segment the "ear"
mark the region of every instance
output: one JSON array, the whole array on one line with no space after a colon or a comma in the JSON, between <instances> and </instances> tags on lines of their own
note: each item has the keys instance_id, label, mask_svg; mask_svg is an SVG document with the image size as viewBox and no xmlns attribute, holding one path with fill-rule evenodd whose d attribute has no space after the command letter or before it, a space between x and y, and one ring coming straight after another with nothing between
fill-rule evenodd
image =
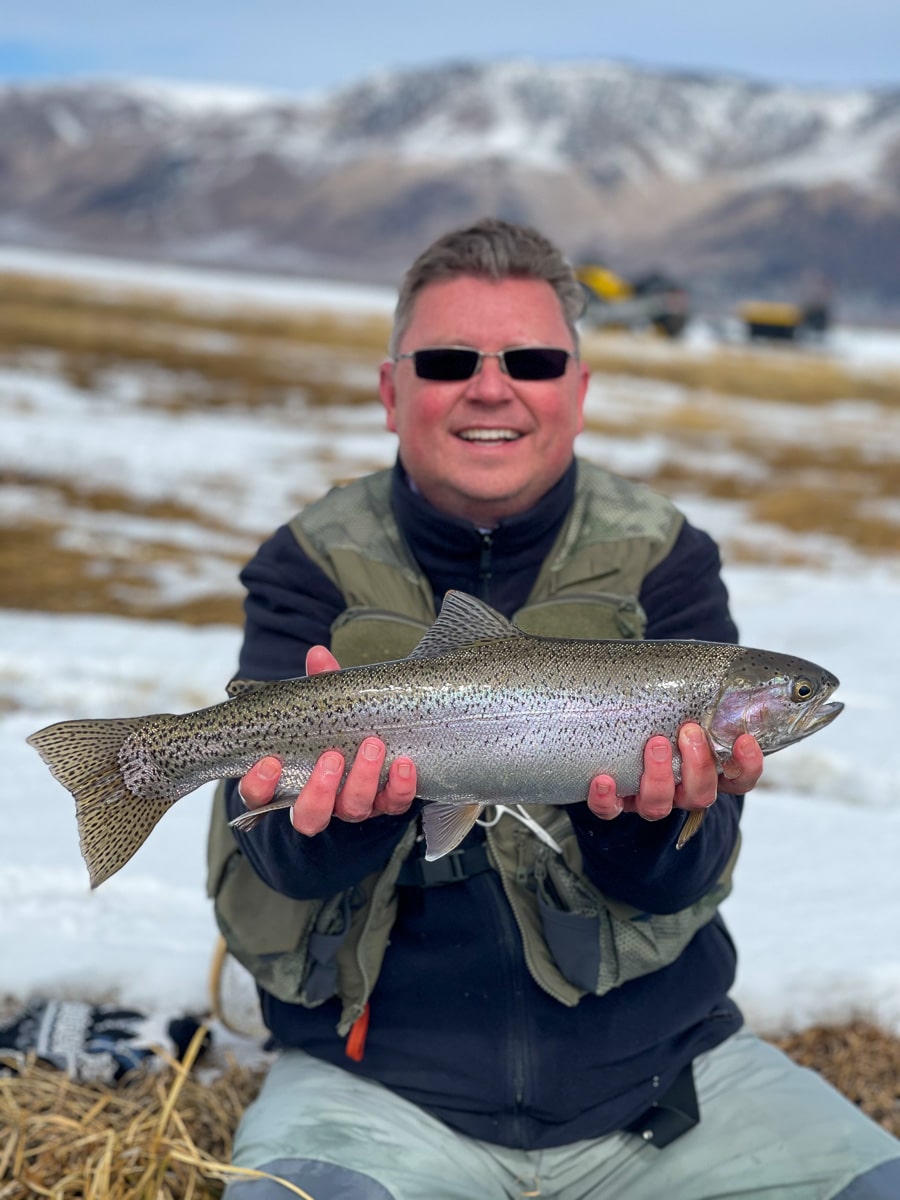
<instances>
[{"instance_id":1,"label":"ear","mask_svg":"<svg viewBox=\"0 0 900 1200\"><path fill-rule=\"evenodd\" d=\"M385 360L381 365L379 371L379 395L386 412L386 428L391 432L396 432L395 414L396 410L396 396L394 379L395 363L390 360Z\"/></svg>"},{"instance_id":2,"label":"ear","mask_svg":"<svg viewBox=\"0 0 900 1200\"><path fill-rule=\"evenodd\" d=\"M587 392L590 381L590 371L588 366L582 362L579 362L579 375L577 387L578 424L577 429L579 433L583 431L584 425L584 406Z\"/></svg>"}]
</instances>

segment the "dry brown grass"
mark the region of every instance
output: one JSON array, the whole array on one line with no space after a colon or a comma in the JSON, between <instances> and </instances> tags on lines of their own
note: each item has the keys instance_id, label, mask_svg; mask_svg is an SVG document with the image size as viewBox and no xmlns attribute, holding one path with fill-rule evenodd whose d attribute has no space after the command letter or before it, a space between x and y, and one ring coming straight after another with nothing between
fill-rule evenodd
<instances>
[{"instance_id":1,"label":"dry brown grass","mask_svg":"<svg viewBox=\"0 0 900 1200\"><path fill-rule=\"evenodd\" d=\"M900 554L900 464L889 436L882 445L877 433L880 412L895 419L900 400L900 376L874 372L858 374L799 348L767 352L729 348L696 357L682 348L588 335L585 355L598 371L668 380L685 389L672 401L609 404L589 419L589 428L602 437L631 439L657 434L667 445L666 457L643 480L671 497L703 496L742 504L748 530L763 523L777 531L769 543L738 533L722 545L726 561L818 562L819 549L803 535L826 535L862 554ZM388 319L193 303L159 294L0 273L0 362L44 363L84 390L103 392L110 372L125 370L138 389L137 404L173 412L215 408L272 409L296 419L298 405L351 406L374 399L376 370L389 336ZM161 617L197 623L241 620L237 569L268 530L248 542L247 533L175 503L139 501L126 493L47 476L27 478L10 471L0 485L57 497L49 512L38 503L0 526L0 605L11 608ZM215 534L212 558L234 575L234 588L181 603L170 603L157 583L163 566L191 579L192 555L172 534L173 521ZM837 398L865 400L859 444L836 435L807 442L808 420L771 437L770 412L757 402L777 400L803 407L801 413ZM136 516L159 527L140 538L81 537L80 513ZM319 464L336 478L346 469L336 442L332 463L322 450ZM823 409L823 428L832 417Z\"/></svg>"},{"instance_id":2,"label":"dry brown grass","mask_svg":"<svg viewBox=\"0 0 900 1200\"><path fill-rule=\"evenodd\" d=\"M158 595L153 578L153 567L181 563L187 571L193 567L197 553L161 539L142 541L126 540L115 549L107 543L101 560L94 552L61 543L62 526L39 516L20 516L16 524L0 530L0 607L34 611L95 613L181 621L188 624L240 623L242 596L236 575L247 555L236 549L229 560L235 580L232 592L172 604ZM142 517L160 521L161 532L167 521L185 522L218 533L228 529L205 514L170 501L141 501L124 492L7 472L0 476L0 485L53 489L69 513L82 510Z\"/></svg>"},{"instance_id":3,"label":"dry brown grass","mask_svg":"<svg viewBox=\"0 0 900 1200\"><path fill-rule=\"evenodd\" d=\"M172 409L197 406L280 406L300 389L308 404L353 404L371 401L371 387L349 383L333 370L335 365L375 367L384 354L389 334L389 321L374 316L360 319L317 313L285 313L255 308L246 313L193 308L174 299L137 292L111 292L100 287L12 274L0 275L0 355L20 355L31 350L51 351L58 356L61 374L76 386L88 390L96 386L105 369L126 364L162 369L178 379L168 391L167 403Z\"/></svg>"},{"instance_id":4,"label":"dry brown grass","mask_svg":"<svg viewBox=\"0 0 900 1200\"><path fill-rule=\"evenodd\" d=\"M126 558L107 560L107 570L98 574L95 555L58 545L56 526L31 523L24 527L4 530L0 539L0 608L63 613L95 613L149 619L172 620L191 625L237 624L242 621L242 593L237 582L237 572L244 559L234 556L235 584L233 594L215 594L171 603L159 596L148 570L155 562L171 564L180 558L189 566L193 555L177 547L160 543L130 549Z\"/></svg>"},{"instance_id":5,"label":"dry brown grass","mask_svg":"<svg viewBox=\"0 0 900 1200\"><path fill-rule=\"evenodd\" d=\"M210 403L263 403L302 383L314 402L370 400L371 387L334 386L334 360L375 365L385 353L390 331L389 318L273 310L258 306L243 311L206 304L191 304L159 294L0 272L0 354L35 348L54 350L64 358L66 375L86 387L100 370L116 362L150 363L181 374L196 374L220 386L210 393ZM676 345L663 353L648 355L640 342L589 334L584 337L583 354L594 370L674 382L691 390L802 404L823 404L842 399L865 399L891 407L900 407L900 372L852 370L797 348L763 351L724 348L704 355L683 354Z\"/></svg>"},{"instance_id":6,"label":"dry brown grass","mask_svg":"<svg viewBox=\"0 0 900 1200\"><path fill-rule=\"evenodd\" d=\"M798 483L771 487L767 492L750 503L748 513L753 521L777 525L796 533L823 534L845 541L859 550L881 555L900 553L900 525L888 517L870 513L866 509L870 496L863 488L858 491L851 486L835 491L824 481L819 484Z\"/></svg>"},{"instance_id":7,"label":"dry brown grass","mask_svg":"<svg viewBox=\"0 0 900 1200\"><path fill-rule=\"evenodd\" d=\"M258 1091L262 1072L231 1067L219 1075L211 1085L190 1074L190 1064L199 1044L196 1037L184 1067L171 1062L159 1071L138 1073L117 1087L73 1082L59 1071L31 1061L20 1074L0 1078L0 1199L29 1200L37 1196L58 1200L209 1200L220 1195L227 1176L251 1174L228 1166L234 1130L242 1112ZM306 1195L287 1184L286 1194Z\"/></svg>"},{"instance_id":8,"label":"dry brown grass","mask_svg":"<svg viewBox=\"0 0 900 1200\"><path fill-rule=\"evenodd\" d=\"M272 309L251 303L245 311L237 312L234 300L223 306L207 299L190 301L163 292L64 280L13 272L0 272L0 304L93 315L101 320L109 319L110 314L142 323L168 320L187 327L344 344L351 330L354 340L380 351L386 346L390 328L390 319L371 316L360 317L328 312Z\"/></svg>"},{"instance_id":9,"label":"dry brown grass","mask_svg":"<svg viewBox=\"0 0 900 1200\"><path fill-rule=\"evenodd\" d=\"M808 405L822 405L845 399L866 399L893 408L900 407L900 372L874 369L854 370L796 347L763 350L722 348L710 354L692 355L672 346L673 352L648 355L636 344L620 338L613 342L595 335L585 338L583 350L585 359L594 370L610 374L622 374L671 382L692 390L757 399Z\"/></svg>"},{"instance_id":10,"label":"dry brown grass","mask_svg":"<svg viewBox=\"0 0 900 1200\"><path fill-rule=\"evenodd\" d=\"M206 1082L173 1063L160 1072L136 1074L129 1083L113 1088L72 1082L58 1071L32 1063L20 1075L0 1079L0 1200L30 1200L37 1195L55 1200L210 1200L221 1195L225 1178L240 1172L228 1166L234 1130L246 1105L256 1096L263 1069L232 1066ZM817 1070L883 1128L900 1137L900 1039L862 1020L840 1025L821 1025L772 1040L799 1063ZM285 1184L286 1194L307 1196L301 1189Z\"/></svg>"},{"instance_id":11,"label":"dry brown grass","mask_svg":"<svg viewBox=\"0 0 900 1200\"><path fill-rule=\"evenodd\" d=\"M896 501L900 493L900 462L893 448L893 437L880 444L877 426L861 444L845 444L840 438L804 440L809 426L801 425L794 434L773 435L766 421L755 427L743 410L686 400L656 411L638 410L630 414L622 405L613 413L590 417L586 427L599 435L620 438L656 433L666 440L666 458L642 476L643 482L672 497L689 494L743 503L748 523L767 523L795 534L818 534L833 538L864 554L893 556L900 553L900 521L896 516ZM746 559L745 544L735 540L726 546L730 562Z\"/></svg>"},{"instance_id":12,"label":"dry brown grass","mask_svg":"<svg viewBox=\"0 0 900 1200\"><path fill-rule=\"evenodd\" d=\"M860 1107L869 1117L895 1136L900 1138L900 1037L885 1031L869 1021L859 1019L843 1024L822 1024L771 1039L789 1056L802 1065L816 1070L849 1099Z\"/></svg>"}]
</instances>

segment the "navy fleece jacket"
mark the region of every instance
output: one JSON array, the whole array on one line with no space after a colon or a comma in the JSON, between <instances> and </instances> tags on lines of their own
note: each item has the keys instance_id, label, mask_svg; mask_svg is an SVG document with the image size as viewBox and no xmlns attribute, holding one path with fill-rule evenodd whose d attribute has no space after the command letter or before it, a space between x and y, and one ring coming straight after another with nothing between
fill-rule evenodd
<instances>
[{"instance_id":1,"label":"navy fleece jacket","mask_svg":"<svg viewBox=\"0 0 900 1200\"><path fill-rule=\"evenodd\" d=\"M429 888L401 887L398 918L373 996L365 1055L359 1064L347 1058L336 1029L340 1008L336 999L310 1010L262 993L263 1014L275 1039L383 1084L464 1134L513 1147L538 1148L566 1143L623 1128L648 1107L696 1054L713 1047L740 1027L741 1016L727 995L734 978L735 951L720 917L700 930L674 964L596 997L587 996L571 1009L551 998L530 978L517 927L495 872L487 871L458 883ZM522 605L572 503L576 463L534 509L485 533L441 513L411 489L399 463L394 473L391 505L409 547L434 588L436 603L450 586L476 594L508 616ZM683 813L652 823L630 814L602 823L583 804L568 806L589 877L604 893L648 912L675 912L692 904L716 882L736 843L741 803L724 794L708 812L699 832L680 852L674 848ZM328 643L331 624L346 606L337 588L300 548L286 525L270 538L244 570L246 629L237 674L248 679L284 678L303 674L308 647ZM336 820L314 839L298 836L283 813L238 836L245 856L268 885L295 898L331 896L384 865L410 818L377 817L356 825ZM646 637L736 641L716 546L707 535L685 522L669 556L645 578L639 598L648 618ZM228 800L231 816L242 810L234 788Z\"/></svg>"}]
</instances>

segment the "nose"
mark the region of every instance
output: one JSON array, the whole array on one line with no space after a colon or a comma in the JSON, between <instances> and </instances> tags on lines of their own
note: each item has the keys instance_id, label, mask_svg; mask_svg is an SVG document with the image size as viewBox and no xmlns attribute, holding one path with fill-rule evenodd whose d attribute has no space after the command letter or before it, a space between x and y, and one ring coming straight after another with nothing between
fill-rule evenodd
<instances>
[{"instance_id":1,"label":"nose","mask_svg":"<svg viewBox=\"0 0 900 1200\"><path fill-rule=\"evenodd\" d=\"M515 395L509 375L503 371L499 358L486 356L481 359L480 369L470 378L466 392L467 397L475 400L490 401L505 401Z\"/></svg>"}]
</instances>

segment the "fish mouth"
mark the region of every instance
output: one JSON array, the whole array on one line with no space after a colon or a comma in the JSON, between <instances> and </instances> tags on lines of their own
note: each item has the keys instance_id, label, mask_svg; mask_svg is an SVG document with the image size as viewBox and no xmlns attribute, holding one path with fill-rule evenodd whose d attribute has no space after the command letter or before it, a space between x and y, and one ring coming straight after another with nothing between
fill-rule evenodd
<instances>
[{"instance_id":1,"label":"fish mouth","mask_svg":"<svg viewBox=\"0 0 900 1200\"><path fill-rule=\"evenodd\" d=\"M822 706L814 716L811 721L809 727L809 732L815 732L831 723L844 709L844 703L839 701L834 701Z\"/></svg>"},{"instance_id":2,"label":"fish mouth","mask_svg":"<svg viewBox=\"0 0 900 1200\"><path fill-rule=\"evenodd\" d=\"M844 709L844 702L835 701L824 704L814 712L806 714L798 723L793 732L792 741L801 740L829 725Z\"/></svg>"}]
</instances>

